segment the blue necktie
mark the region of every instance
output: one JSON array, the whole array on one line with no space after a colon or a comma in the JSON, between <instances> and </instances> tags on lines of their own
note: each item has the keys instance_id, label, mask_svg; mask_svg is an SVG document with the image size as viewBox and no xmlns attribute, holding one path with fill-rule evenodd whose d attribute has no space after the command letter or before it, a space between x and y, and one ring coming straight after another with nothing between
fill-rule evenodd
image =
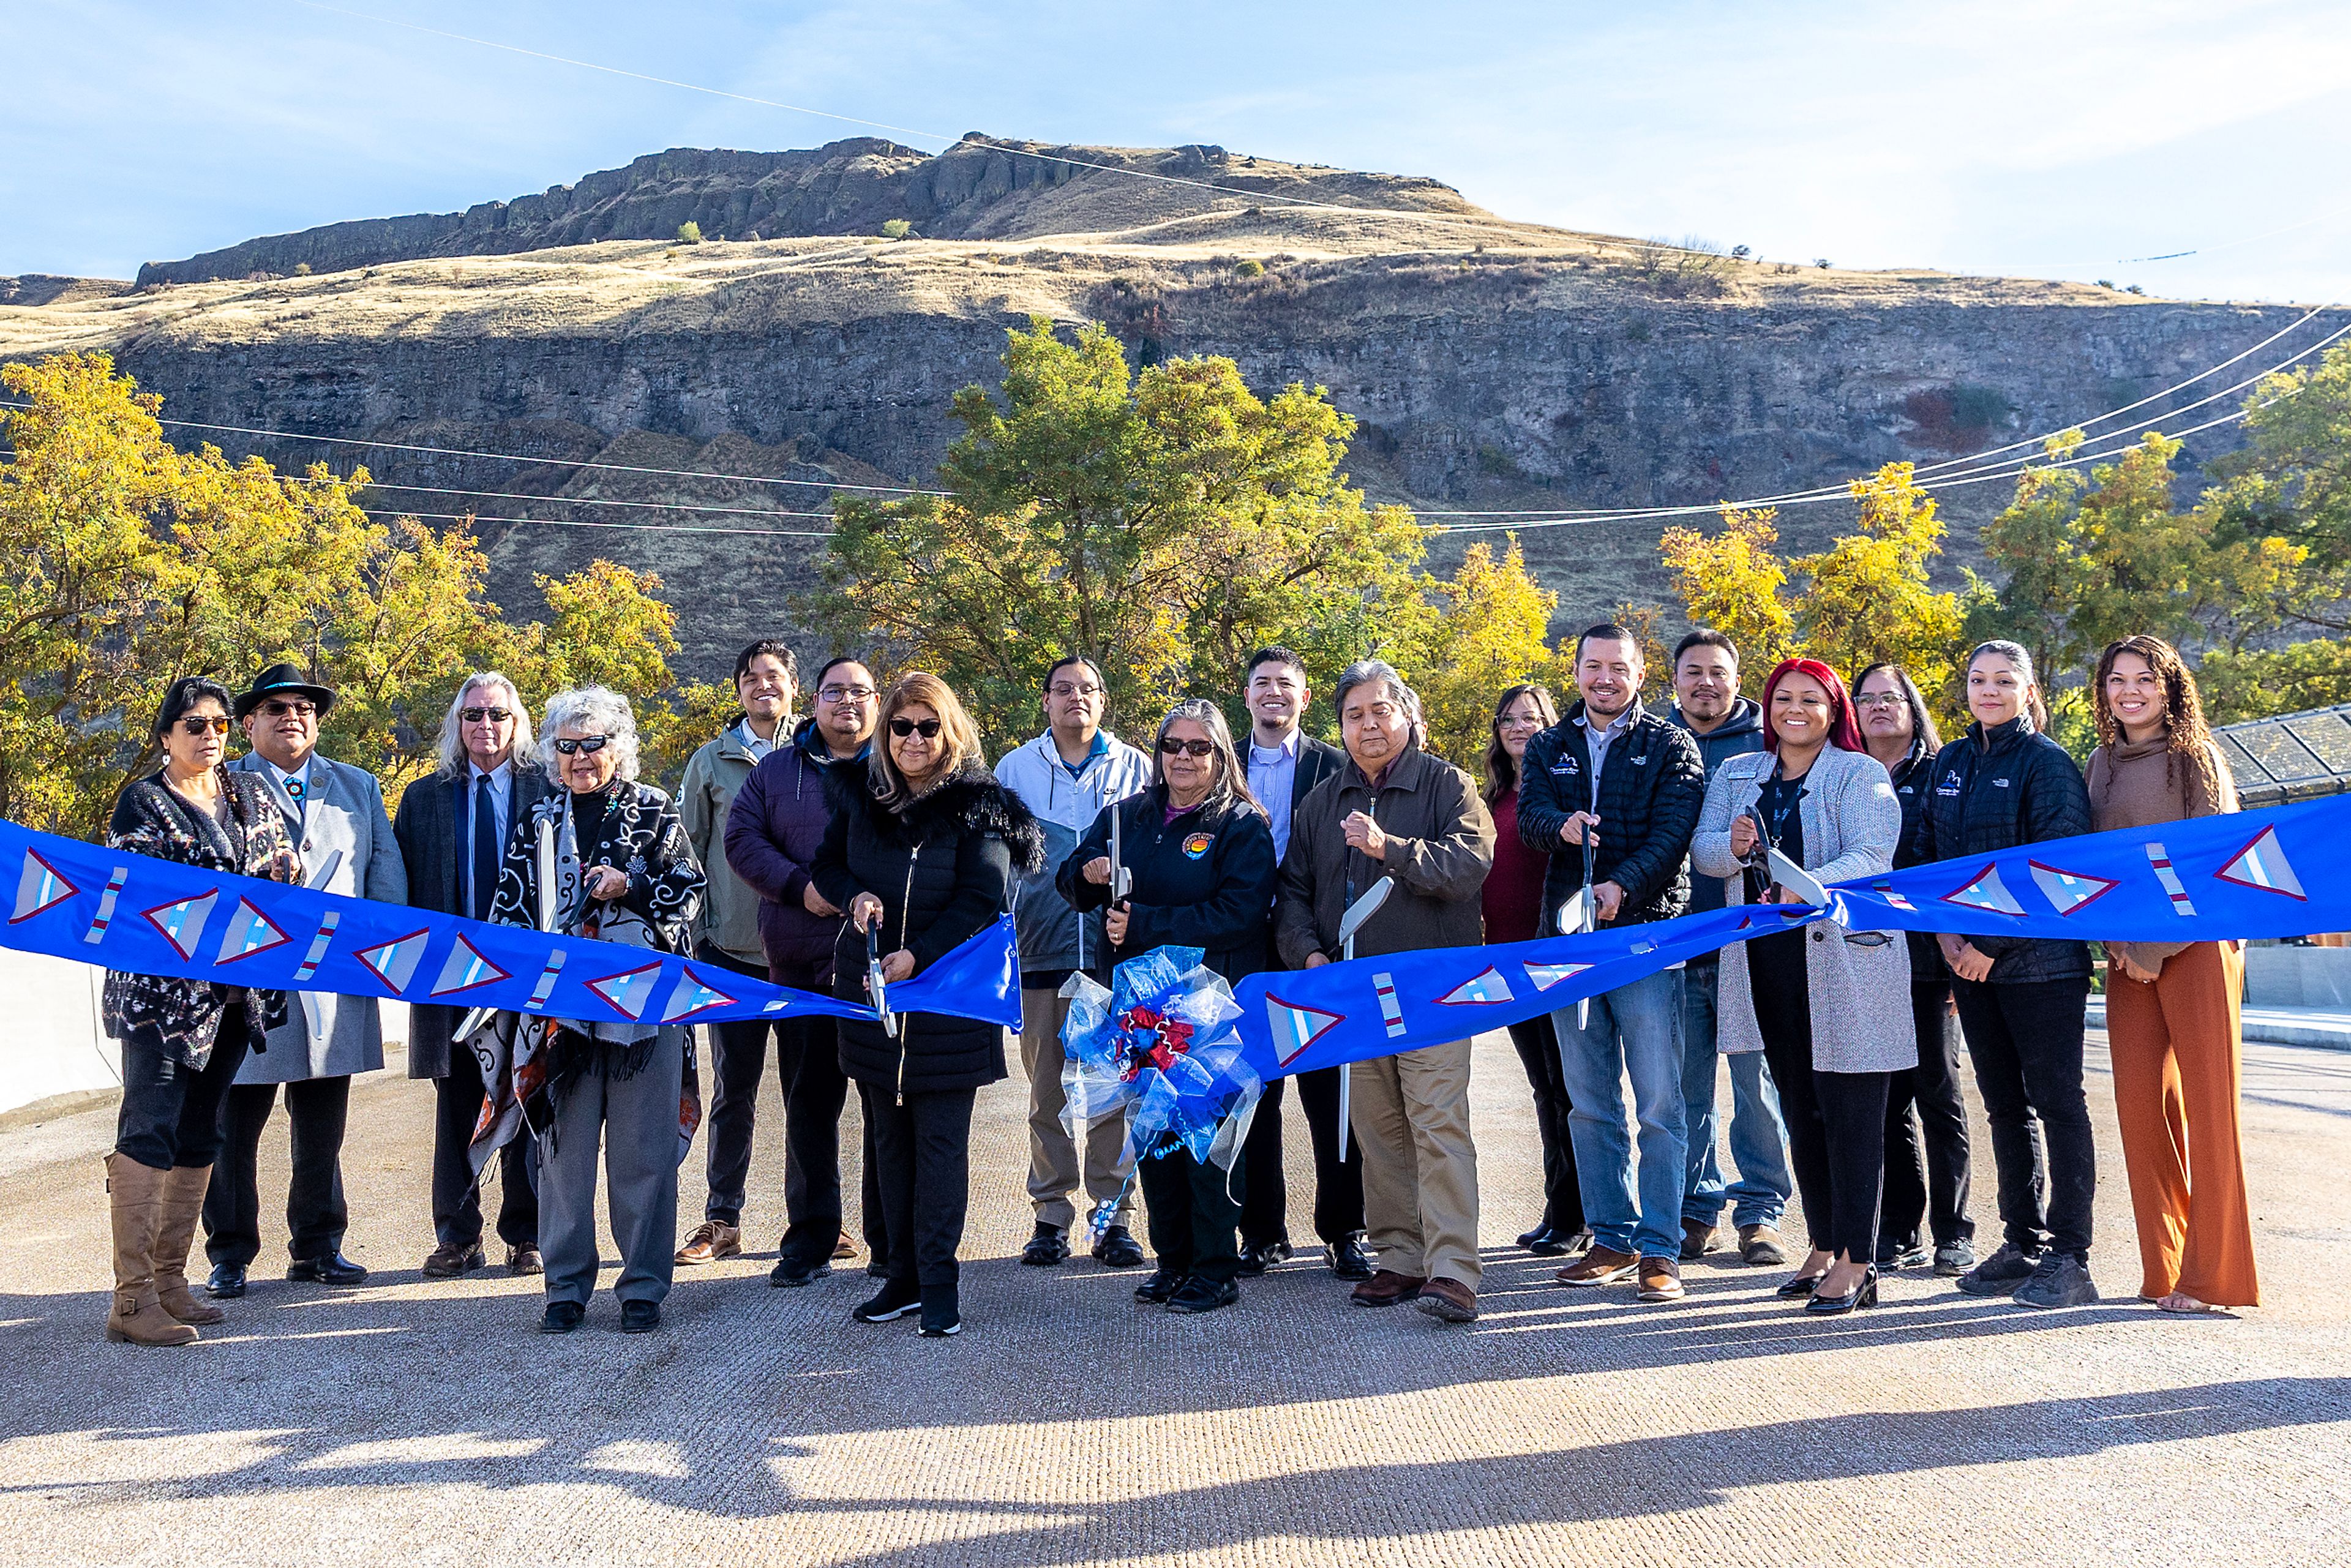
<instances>
[{"instance_id":1,"label":"blue necktie","mask_svg":"<svg viewBox=\"0 0 2351 1568\"><path fill-rule=\"evenodd\" d=\"M477 778L474 801L473 824L471 911L474 919L488 919L499 873L502 846L497 842L496 821L490 778L486 775Z\"/></svg>"}]
</instances>

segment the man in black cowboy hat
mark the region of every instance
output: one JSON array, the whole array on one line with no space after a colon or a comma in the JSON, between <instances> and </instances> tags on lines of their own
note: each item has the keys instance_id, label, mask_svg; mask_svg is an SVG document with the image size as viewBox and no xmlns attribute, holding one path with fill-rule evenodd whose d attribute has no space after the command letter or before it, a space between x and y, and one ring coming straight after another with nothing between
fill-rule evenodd
<instances>
[{"instance_id":1,"label":"man in black cowboy hat","mask_svg":"<svg viewBox=\"0 0 2351 1568\"><path fill-rule=\"evenodd\" d=\"M288 1019L240 1069L224 1110L225 1138L204 1207L212 1296L239 1297L261 1245L256 1167L258 1144L283 1083L291 1130L292 1173L287 1201L291 1280L354 1285L367 1273L340 1254L348 1219L340 1169L351 1074L384 1065L376 999L302 992ZM266 668L231 706L253 749L228 766L261 776L300 853L307 885L395 904L406 903L406 877L379 785L371 773L315 755L320 720L336 700L333 691L308 679L294 664L282 663Z\"/></svg>"}]
</instances>

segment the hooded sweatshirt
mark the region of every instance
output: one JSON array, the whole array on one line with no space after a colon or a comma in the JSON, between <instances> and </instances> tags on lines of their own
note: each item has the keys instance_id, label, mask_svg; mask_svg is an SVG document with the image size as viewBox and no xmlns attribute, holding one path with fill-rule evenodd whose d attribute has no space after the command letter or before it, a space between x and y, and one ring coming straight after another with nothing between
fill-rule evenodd
<instances>
[{"instance_id":1,"label":"hooded sweatshirt","mask_svg":"<svg viewBox=\"0 0 2351 1568\"><path fill-rule=\"evenodd\" d=\"M1740 696L1722 723L1703 735L1692 728L1677 703L1667 715L1669 721L1689 733L1698 744L1706 778L1710 779L1719 765L1731 757L1766 750L1759 704ZM1722 908L1726 902L1726 879L1693 874L1688 912L1697 913ZM1719 956L1711 952L1692 962L1713 962Z\"/></svg>"},{"instance_id":2,"label":"hooded sweatshirt","mask_svg":"<svg viewBox=\"0 0 2351 1568\"><path fill-rule=\"evenodd\" d=\"M1063 762L1050 730L1006 755L996 766L996 777L1035 817L1046 838L1043 868L1021 876L1014 909L1023 987L1057 986L1074 969L1099 967L1108 955L1100 913L1079 914L1055 886L1055 871L1074 849L1104 807L1146 789L1152 780L1151 762L1142 751L1101 730L1092 754L1074 770Z\"/></svg>"}]
</instances>

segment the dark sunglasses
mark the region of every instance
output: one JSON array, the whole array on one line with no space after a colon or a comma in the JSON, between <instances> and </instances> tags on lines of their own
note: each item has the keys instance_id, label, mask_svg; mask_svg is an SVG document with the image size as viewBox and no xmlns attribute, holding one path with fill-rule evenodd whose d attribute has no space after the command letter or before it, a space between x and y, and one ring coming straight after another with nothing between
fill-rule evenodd
<instances>
[{"instance_id":1,"label":"dark sunglasses","mask_svg":"<svg viewBox=\"0 0 2351 1568\"><path fill-rule=\"evenodd\" d=\"M942 721L935 717L920 721L899 717L890 720L891 732L896 737L905 737L918 733L926 739L937 737L943 727Z\"/></svg>"},{"instance_id":2,"label":"dark sunglasses","mask_svg":"<svg viewBox=\"0 0 2351 1568\"><path fill-rule=\"evenodd\" d=\"M306 717L312 716L317 711L316 705L307 701L289 701L282 699L272 699L262 704L264 713L274 717L285 716L289 715Z\"/></svg>"},{"instance_id":3,"label":"dark sunglasses","mask_svg":"<svg viewBox=\"0 0 2351 1568\"><path fill-rule=\"evenodd\" d=\"M610 737L598 735L577 737L564 737L556 739L553 743L559 753L569 756L582 752L592 754L601 750L608 744Z\"/></svg>"},{"instance_id":4,"label":"dark sunglasses","mask_svg":"<svg viewBox=\"0 0 2351 1568\"><path fill-rule=\"evenodd\" d=\"M513 716L511 711L502 707L467 707L460 710L460 717L466 722L481 722L486 719L495 723L503 723Z\"/></svg>"},{"instance_id":5,"label":"dark sunglasses","mask_svg":"<svg viewBox=\"0 0 2351 1568\"><path fill-rule=\"evenodd\" d=\"M225 716L188 716L180 719L179 724L183 732L192 737L200 737L209 734L227 734L232 723Z\"/></svg>"},{"instance_id":6,"label":"dark sunglasses","mask_svg":"<svg viewBox=\"0 0 2351 1568\"><path fill-rule=\"evenodd\" d=\"M1196 758L1207 758L1215 753L1214 742L1205 739L1180 739L1171 737L1163 737L1158 739L1157 749L1164 756L1187 755Z\"/></svg>"}]
</instances>

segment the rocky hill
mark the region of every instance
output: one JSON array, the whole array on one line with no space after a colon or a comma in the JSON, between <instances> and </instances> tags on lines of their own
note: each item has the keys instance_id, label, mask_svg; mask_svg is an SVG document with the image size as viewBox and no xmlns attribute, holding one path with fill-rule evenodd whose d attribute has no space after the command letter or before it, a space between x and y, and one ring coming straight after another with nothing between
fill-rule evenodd
<instances>
[{"instance_id":1,"label":"rocky hill","mask_svg":"<svg viewBox=\"0 0 2351 1568\"><path fill-rule=\"evenodd\" d=\"M382 483L371 506L528 521L483 523L502 601L528 608L530 579L603 555L662 572L681 602L688 666L703 674L783 621L822 538L821 484L923 484L952 433L944 408L954 388L994 380L1005 329L1032 315L1106 321L1138 355L1230 354L1254 385L1321 384L1362 424L1348 466L1370 494L1437 512L1689 505L1832 485L1896 458L1939 462L2127 402L2249 348L2302 314L2283 307L2151 300L2085 286L1750 262L1505 221L1432 181L1311 168L1198 147L1149 152L968 140L935 157L872 139L792 153L672 151L544 194L455 214L337 225L143 268L141 284L0 278L0 359L103 348L182 419L340 439L350 444L211 434L282 463L365 463ZM1562 623L1659 586L1656 520L1526 528L1529 559L1562 598ZM1945 492L1958 562L2010 487L1997 481ZM1819 539L1847 515L1842 503L1786 511L1791 539ZM2232 444L2226 428L2190 442L2199 461ZM683 221L725 241L670 243ZM888 218L910 223L909 238L879 237Z\"/></svg>"}]
</instances>

